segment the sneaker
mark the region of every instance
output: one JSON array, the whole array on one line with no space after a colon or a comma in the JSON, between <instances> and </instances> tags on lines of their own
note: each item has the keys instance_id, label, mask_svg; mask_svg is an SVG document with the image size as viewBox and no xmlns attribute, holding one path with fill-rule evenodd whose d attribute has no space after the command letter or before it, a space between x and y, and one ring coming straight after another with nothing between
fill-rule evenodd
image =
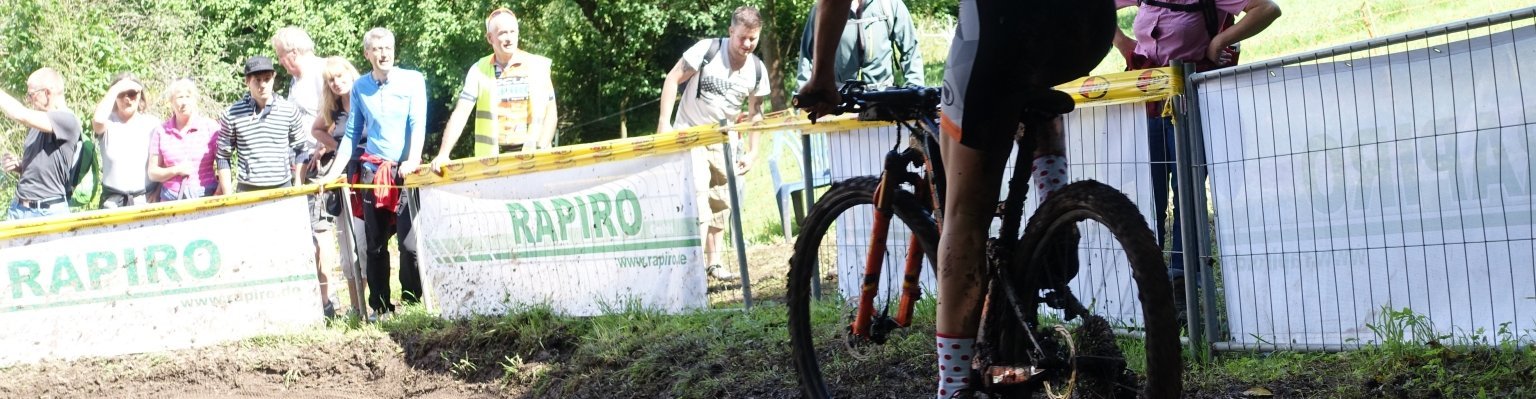
<instances>
[{"instance_id":1,"label":"sneaker","mask_svg":"<svg viewBox=\"0 0 1536 399\"><path fill-rule=\"evenodd\" d=\"M720 265L713 265L708 268L708 275L715 279L723 281L734 281L739 280L739 276L736 274L726 270L724 266Z\"/></svg>"}]
</instances>

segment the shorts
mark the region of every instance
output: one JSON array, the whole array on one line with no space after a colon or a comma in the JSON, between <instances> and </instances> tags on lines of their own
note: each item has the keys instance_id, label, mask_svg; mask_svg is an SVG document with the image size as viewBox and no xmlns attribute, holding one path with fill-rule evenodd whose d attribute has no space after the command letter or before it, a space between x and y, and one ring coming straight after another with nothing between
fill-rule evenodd
<instances>
[{"instance_id":1,"label":"shorts","mask_svg":"<svg viewBox=\"0 0 1536 399\"><path fill-rule=\"evenodd\" d=\"M1108 54L1115 22L1113 2L1108 0L1091 0L1052 2L1030 2L1006 0L961 0L959 19L945 69L942 103L941 130L948 136L971 148L986 151L1013 148L1009 144L1017 131L1023 109L1049 101L1053 109L1065 104L1070 111L1070 97L1050 88L1088 74Z\"/></svg>"},{"instance_id":2,"label":"shorts","mask_svg":"<svg viewBox=\"0 0 1536 399\"><path fill-rule=\"evenodd\" d=\"M727 228L729 223L729 183L723 146L719 145L705 146L709 173L709 185L708 205L711 212L711 217L708 225L710 228L723 230Z\"/></svg>"}]
</instances>

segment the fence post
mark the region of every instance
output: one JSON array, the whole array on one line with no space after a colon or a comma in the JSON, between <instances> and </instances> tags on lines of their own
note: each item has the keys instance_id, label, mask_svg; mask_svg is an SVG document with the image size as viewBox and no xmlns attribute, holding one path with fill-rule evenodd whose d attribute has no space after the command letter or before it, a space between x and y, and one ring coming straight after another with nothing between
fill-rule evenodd
<instances>
[{"instance_id":1,"label":"fence post","mask_svg":"<svg viewBox=\"0 0 1536 399\"><path fill-rule=\"evenodd\" d=\"M803 177L804 187L802 191L804 215L808 216L811 211L814 200L814 191L815 187L814 176L814 166L812 163L812 141L809 135L803 132L799 132L802 147L801 156L801 165ZM811 281L811 287L813 298L817 299L821 298L820 275L821 271L817 270ZM785 223L794 223L793 217ZM796 237L798 238L800 232L796 231Z\"/></svg>"},{"instance_id":2,"label":"fence post","mask_svg":"<svg viewBox=\"0 0 1536 399\"><path fill-rule=\"evenodd\" d=\"M1220 336L1222 323L1218 316L1217 310L1216 283L1214 274L1215 254L1213 250L1213 230L1210 219L1208 169L1209 165L1205 147L1206 137L1198 94L1198 85L1192 77L1198 74L1190 74L1186 76L1183 94L1187 105L1184 117L1187 127L1185 132L1189 145L1190 175L1194 177L1196 192L1190 199L1194 206L1194 225L1199 227L1194 233L1197 239L1194 251L1201 273L1203 321L1205 328L1205 337L1208 344L1225 339ZM1185 69L1192 72L1194 64L1188 64Z\"/></svg>"},{"instance_id":3,"label":"fence post","mask_svg":"<svg viewBox=\"0 0 1536 399\"><path fill-rule=\"evenodd\" d=\"M732 144L736 136L735 132L727 133L727 140L723 144L731 217L731 234L736 252L744 301L744 307L749 310L752 306L751 281L746 254L746 248L741 218L739 193L738 189L739 185L734 165L735 159L734 151Z\"/></svg>"},{"instance_id":4,"label":"fence post","mask_svg":"<svg viewBox=\"0 0 1536 399\"><path fill-rule=\"evenodd\" d=\"M1196 214L1203 212L1204 208L1199 207L1194 199L1197 190L1191 159L1191 143L1189 119L1188 90L1186 85L1183 93L1178 93L1167 100L1174 105L1175 173L1177 184L1176 190L1177 211L1175 216L1181 224L1180 236L1181 246L1173 249L1183 254L1182 259L1185 272L1184 287L1186 302L1187 331L1198 362L1204 362L1209 354L1201 304L1197 293L1204 290L1196 290L1197 285L1203 282L1202 276L1207 273L1200 268L1197 231L1204 229L1191 223L1196 220ZM1172 64L1174 78L1185 80L1185 71L1193 70L1193 64L1177 62Z\"/></svg>"}]
</instances>

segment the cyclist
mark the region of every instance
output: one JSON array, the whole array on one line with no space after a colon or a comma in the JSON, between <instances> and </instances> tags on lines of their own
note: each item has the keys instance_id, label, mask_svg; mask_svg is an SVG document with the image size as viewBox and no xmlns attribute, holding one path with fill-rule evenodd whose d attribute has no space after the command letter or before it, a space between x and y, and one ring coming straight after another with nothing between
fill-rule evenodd
<instances>
[{"instance_id":1,"label":"cyclist","mask_svg":"<svg viewBox=\"0 0 1536 399\"><path fill-rule=\"evenodd\" d=\"M936 335L937 358L941 370L936 391L938 399L967 395L980 312L987 232L995 211L1011 138L1018 132L1025 108L1044 110L1070 108L1070 98L1049 88L1086 74L1108 53L1114 21L1113 0L961 0L959 21L947 61L943 89L940 148L946 164L947 194L938 257L939 281ZM833 109L841 100L831 74L838 37L846 22L851 0L819 0L811 79L800 92L801 104L813 119ZM1067 183L1059 119L1030 125L1041 130L1027 133L1038 142L1031 177L1042 197Z\"/></svg>"}]
</instances>

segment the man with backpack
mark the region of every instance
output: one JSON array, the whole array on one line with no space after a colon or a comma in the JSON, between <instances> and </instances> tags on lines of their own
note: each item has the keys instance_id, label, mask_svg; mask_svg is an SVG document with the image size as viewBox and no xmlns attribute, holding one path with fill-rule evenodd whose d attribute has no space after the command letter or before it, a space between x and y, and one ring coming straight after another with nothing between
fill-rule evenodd
<instances>
[{"instance_id":1,"label":"man with backpack","mask_svg":"<svg viewBox=\"0 0 1536 399\"><path fill-rule=\"evenodd\" d=\"M1271 0L1117 0L1116 8L1139 7L1133 25L1134 40L1116 28L1114 46L1125 57L1129 70L1165 67L1176 61L1195 61L1197 71L1206 71L1235 65L1238 53L1236 44L1261 32L1281 15L1279 7ZM1163 103L1148 105L1148 134L1152 166L1151 170L1159 244L1170 238L1175 251L1170 258L1170 276L1177 283L1183 280L1183 263L1180 248L1180 224L1176 207L1170 210L1170 187L1177 185L1172 167L1175 160L1172 119L1162 116ZM1181 284L1176 284L1175 293L1181 297L1184 292ZM1169 217L1173 219L1171 228L1167 225Z\"/></svg>"},{"instance_id":2,"label":"man with backpack","mask_svg":"<svg viewBox=\"0 0 1536 399\"><path fill-rule=\"evenodd\" d=\"M918 50L917 34L908 8L902 0L858 0L850 3L852 7L838 43L833 72L838 84L850 80L860 80L877 89L896 85L895 75L899 73L908 85L925 85L923 60ZM797 87L804 87L811 75L813 59L813 40L815 36L815 23L818 12L817 6L813 5L806 20L801 41Z\"/></svg>"},{"instance_id":3,"label":"man with backpack","mask_svg":"<svg viewBox=\"0 0 1536 399\"><path fill-rule=\"evenodd\" d=\"M666 76L660 100L660 115L656 131L661 132L713 123L723 126L737 123L762 120L762 100L772 92L765 64L753 54L763 26L758 9L744 5L734 11L728 37L703 39L687 50ZM726 158L721 145L706 147L711 178L709 200L712 216L704 242L705 260L712 276L724 280L732 280L738 277L717 265L719 242L729 217L727 178L725 167ZM745 154L737 162L737 175L745 175L755 158L760 134L754 131L745 146ZM683 89L680 95L675 89L681 84ZM673 118L674 104L678 113Z\"/></svg>"},{"instance_id":4,"label":"man with backpack","mask_svg":"<svg viewBox=\"0 0 1536 399\"><path fill-rule=\"evenodd\" d=\"M58 71L51 68L42 68L30 75L27 81L27 101L30 108L0 89L0 113L29 128L20 158L10 153L0 155L0 165L5 172L19 175L15 197L8 211L8 221L70 213L70 197L74 190L75 168L81 148L82 120L69 109L65 101L65 79Z\"/></svg>"}]
</instances>

